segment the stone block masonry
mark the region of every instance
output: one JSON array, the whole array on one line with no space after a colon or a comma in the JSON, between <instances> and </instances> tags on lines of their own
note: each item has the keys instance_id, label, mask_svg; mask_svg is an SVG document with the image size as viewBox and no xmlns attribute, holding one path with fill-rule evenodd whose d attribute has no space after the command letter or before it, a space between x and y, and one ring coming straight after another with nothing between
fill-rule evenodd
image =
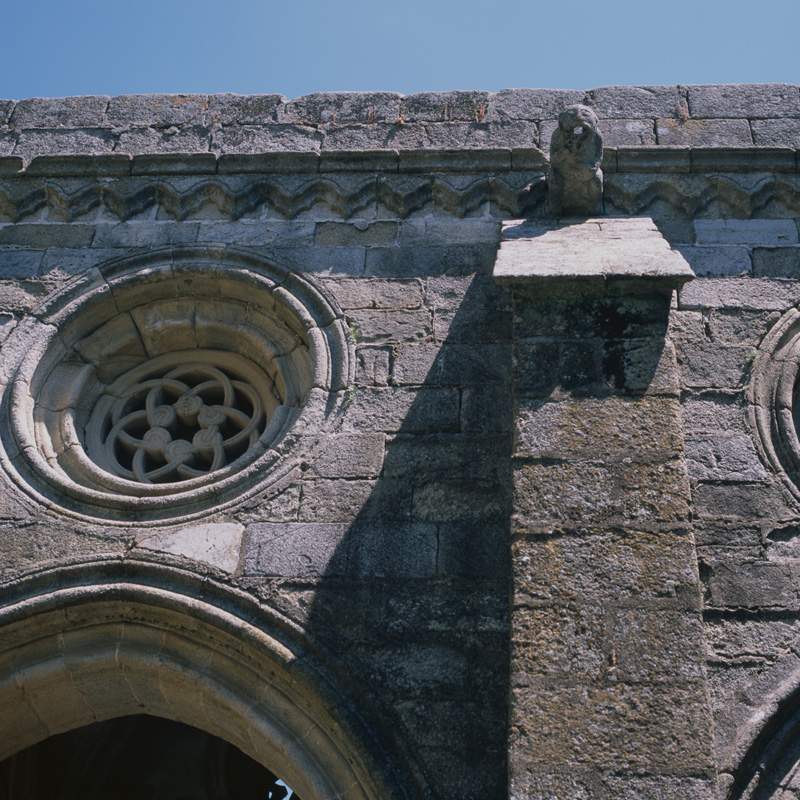
<instances>
[{"instance_id":1,"label":"stone block masonry","mask_svg":"<svg viewBox=\"0 0 800 800\"><path fill-rule=\"evenodd\" d=\"M28 161L39 155L130 153L199 153L234 154L294 151L398 149L403 150L456 148L537 147L547 150L559 111L578 102L590 106L598 116L607 147L699 146L704 147L767 145L798 148L797 127L800 122L800 89L794 84L771 85L602 87L583 91L508 89L495 93L477 91L431 92L409 95L382 92L318 93L288 101L280 95L148 95L115 97L93 96L57 99L0 100L0 156L17 155Z\"/></svg>"},{"instance_id":2,"label":"stone block masonry","mask_svg":"<svg viewBox=\"0 0 800 800\"><path fill-rule=\"evenodd\" d=\"M691 498L682 438L676 353L667 335L670 291L692 277L687 263L667 247L652 222L592 219L567 221L551 226L507 225L495 268L495 278L512 290L514 305L514 421L512 543L510 794L513 798L543 797L540 780L558 774L564 762L580 765L580 779L600 786L613 774L622 786L642 771L666 780L661 797L685 797L679 778L690 773L697 779L692 797L713 797L715 773L711 711L708 703L695 546L691 531Z\"/></svg>"},{"instance_id":3,"label":"stone block masonry","mask_svg":"<svg viewBox=\"0 0 800 800\"><path fill-rule=\"evenodd\" d=\"M288 101L279 95L162 95L0 101L0 708L0 751L7 756L92 720L145 712L202 727L294 782L302 800L613 800L751 800L799 795L796 735L799 703L800 440L797 433L800 343L800 88L794 84L399 93L319 93ZM548 204L550 138L565 107L587 106L602 136L602 206L592 218L555 218ZM128 480L142 474L165 462L187 480L150 484ZM230 442L237 419L257 417L255 441ZM117 472L108 473L90 440L111 439ZM218 436L229 443L224 467L211 469ZM202 388L209 371L232 390Z\"/></svg>"}]
</instances>

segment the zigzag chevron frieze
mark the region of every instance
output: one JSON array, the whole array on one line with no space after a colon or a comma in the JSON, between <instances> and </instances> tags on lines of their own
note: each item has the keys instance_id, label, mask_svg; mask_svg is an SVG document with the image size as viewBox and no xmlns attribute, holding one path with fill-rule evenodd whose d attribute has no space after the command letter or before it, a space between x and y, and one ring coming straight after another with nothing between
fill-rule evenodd
<instances>
[{"instance_id":1,"label":"zigzag chevron frieze","mask_svg":"<svg viewBox=\"0 0 800 800\"><path fill-rule=\"evenodd\" d=\"M26 180L0 183L0 221L17 222L45 210L58 220L70 222L99 209L124 221L158 207L161 213L176 220L184 220L200 213L204 207L213 206L220 217L235 220L263 209L286 219L293 219L321 205L335 216L347 219L361 214L371 207L380 205L393 215L405 217L432 205L457 218L476 213L489 202L500 216L526 216L542 206L545 195L545 177L538 173L519 173L502 177L424 175L394 179L383 176L351 177L343 179L273 176L252 180L213 178L204 177L196 179L130 178L89 182L85 180Z\"/></svg>"},{"instance_id":2,"label":"zigzag chevron frieze","mask_svg":"<svg viewBox=\"0 0 800 800\"><path fill-rule=\"evenodd\" d=\"M328 214L347 220L376 207L401 219L430 207L455 217L473 216L490 203L490 214L500 218L540 216L545 213L546 178L542 173L512 173L502 176L450 175L388 176L347 176L335 179L324 176L271 176L257 179L220 177L180 178L148 177L94 180L78 179L29 179L0 182L0 222L16 222L46 212L53 221L71 222L100 209L123 222L157 208L162 216L180 221L194 217L211 207L215 216L232 220L266 211L270 215L292 220L317 208L325 208ZM800 214L800 175L766 173L744 174L652 174L612 173L606 176L604 196L606 214L662 216L675 213L688 217L719 215L746 218L762 216L795 216Z\"/></svg>"},{"instance_id":3,"label":"zigzag chevron frieze","mask_svg":"<svg viewBox=\"0 0 800 800\"><path fill-rule=\"evenodd\" d=\"M690 217L714 216L740 218L763 217L793 217L800 214L800 176L789 174L759 173L748 175L735 174L683 175L664 175L622 174L608 175L604 187L605 212L609 214L664 216L669 213Z\"/></svg>"}]
</instances>

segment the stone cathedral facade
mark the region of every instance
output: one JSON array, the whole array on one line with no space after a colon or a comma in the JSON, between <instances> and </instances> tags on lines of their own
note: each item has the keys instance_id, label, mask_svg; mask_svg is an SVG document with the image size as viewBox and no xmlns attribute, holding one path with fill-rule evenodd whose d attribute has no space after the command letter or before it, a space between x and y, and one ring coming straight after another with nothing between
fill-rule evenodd
<instances>
[{"instance_id":1,"label":"stone cathedral facade","mask_svg":"<svg viewBox=\"0 0 800 800\"><path fill-rule=\"evenodd\" d=\"M282 96L174 95L0 100L0 799L79 798L374 800L785 800L800 797L800 92L791 84L396 94L318 94L287 102Z\"/></svg>"}]
</instances>

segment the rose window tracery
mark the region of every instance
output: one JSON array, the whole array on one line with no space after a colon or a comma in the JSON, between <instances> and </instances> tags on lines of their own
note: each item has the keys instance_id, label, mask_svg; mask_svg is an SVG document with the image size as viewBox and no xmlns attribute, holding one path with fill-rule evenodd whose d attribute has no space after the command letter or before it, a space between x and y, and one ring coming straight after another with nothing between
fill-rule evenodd
<instances>
[{"instance_id":1,"label":"rose window tracery","mask_svg":"<svg viewBox=\"0 0 800 800\"><path fill-rule=\"evenodd\" d=\"M203 363L191 362L163 372L163 367L148 365L154 374L126 388L122 396L104 395L98 403L89 426L89 455L99 465L119 477L148 484L187 480L214 472L234 462L254 446L266 427L265 403L257 388L231 371ZM187 358L196 357L193 353L186 353Z\"/></svg>"}]
</instances>

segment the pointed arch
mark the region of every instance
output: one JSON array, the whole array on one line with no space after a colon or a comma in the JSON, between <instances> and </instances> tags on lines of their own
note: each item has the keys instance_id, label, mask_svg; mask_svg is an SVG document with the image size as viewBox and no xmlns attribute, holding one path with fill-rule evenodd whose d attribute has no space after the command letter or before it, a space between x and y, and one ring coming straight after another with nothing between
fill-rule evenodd
<instances>
[{"instance_id":1,"label":"pointed arch","mask_svg":"<svg viewBox=\"0 0 800 800\"><path fill-rule=\"evenodd\" d=\"M384 726L327 656L314 649L295 626L242 593L172 568L141 562L92 562L46 572L18 581L7 590L0 625L0 760L48 737L96 721L140 713L174 719L223 738L284 779L304 800L406 798L430 796L413 765L404 757Z\"/></svg>"}]
</instances>

